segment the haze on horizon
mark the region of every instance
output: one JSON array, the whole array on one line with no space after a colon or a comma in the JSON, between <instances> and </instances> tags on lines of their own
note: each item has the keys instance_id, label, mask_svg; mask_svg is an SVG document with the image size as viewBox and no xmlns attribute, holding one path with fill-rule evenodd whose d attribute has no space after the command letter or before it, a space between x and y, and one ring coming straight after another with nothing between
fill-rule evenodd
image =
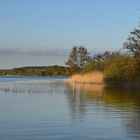
<instances>
[{"instance_id":1,"label":"haze on horizon","mask_svg":"<svg viewBox=\"0 0 140 140\"><path fill-rule=\"evenodd\" d=\"M90 53L98 52L108 50L118 50L123 47L123 43L127 38L130 31L134 28L138 26L140 12L139 8L140 2L139 0L104 0L106 1L100 0L25 0L21 1L17 0L0 0L0 69L17 67L26 66L31 66L60 65L64 65L64 62L67 58L69 50L71 49L73 45L83 45L87 48Z\"/></svg>"}]
</instances>

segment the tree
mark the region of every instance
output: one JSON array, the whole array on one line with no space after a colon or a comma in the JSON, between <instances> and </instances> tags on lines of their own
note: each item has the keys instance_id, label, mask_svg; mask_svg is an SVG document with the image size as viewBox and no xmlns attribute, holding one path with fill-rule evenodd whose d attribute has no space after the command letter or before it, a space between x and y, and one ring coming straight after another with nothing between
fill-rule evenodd
<instances>
[{"instance_id":1,"label":"tree","mask_svg":"<svg viewBox=\"0 0 140 140\"><path fill-rule=\"evenodd\" d=\"M82 68L86 65L85 64L91 60L91 56L90 58L88 51L87 53L87 49L83 46L81 46L78 48L79 62L79 67Z\"/></svg>"},{"instance_id":2,"label":"tree","mask_svg":"<svg viewBox=\"0 0 140 140\"><path fill-rule=\"evenodd\" d=\"M103 53L96 54L93 56L93 60L97 61L101 61L105 60L112 59L119 57L123 55L120 51L108 52L110 51L106 51Z\"/></svg>"},{"instance_id":3,"label":"tree","mask_svg":"<svg viewBox=\"0 0 140 140\"><path fill-rule=\"evenodd\" d=\"M71 51L68 59L66 63L65 61L65 64L73 68L76 67L78 67L78 47L76 46L74 46Z\"/></svg>"},{"instance_id":4,"label":"tree","mask_svg":"<svg viewBox=\"0 0 140 140\"><path fill-rule=\"evenodd\" d=\"M76 70L78 70L83 68L85 64L91 60L91 56L90 58L88 51L87 53L87 49L83 46L81 46L77 47L79 46L75 46L71 49L73 50L71 51L68 59L67 62L64 63L69 66L74 70L78 69Z\"/></svg>"},{"instance_id":5,"label":"tree","mask_svg":"<svg viewBox=\"0 0 140 140\"><path fill-rule=\"evenodd\" d=\"M127 49L135 55L133 56L140 56L140 28L135 28L134 31L130 32L129 36L127 40L124 44L124 48Z\"/></svg>"}]
</instances>

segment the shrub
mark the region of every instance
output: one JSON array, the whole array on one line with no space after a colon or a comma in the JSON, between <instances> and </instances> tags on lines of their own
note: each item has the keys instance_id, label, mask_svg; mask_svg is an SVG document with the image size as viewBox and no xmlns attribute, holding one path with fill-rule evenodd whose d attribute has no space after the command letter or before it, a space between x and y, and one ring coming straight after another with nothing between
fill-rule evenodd
<instances>
[{"instance_id":1,"label":"shrub","mask_svg":"<svg viewBox=\"0 0 140 140\"><path fill-rule=\"evenodd\" d=\"M82 73L86 73L94 71L99 71L103 72L105 68L105 63L102 61L98 61L94 60L92 61L86 65L85 66L83 70L82 69Z\"/></svg>"},{"instance_id":2,"label":"shrub","mask_svg":"<svg viewBox=\"0 0 140 140\"><path fill-rule=\"evenodd\" d=\"M107 84L107 85L117 87L134 88L139 88L140 80L140 59L139 57L135 58L126 56L122 56L124 57L117 58L113 60L112 61L105 71L105 80Z\"/></svg>"}]
</instances>

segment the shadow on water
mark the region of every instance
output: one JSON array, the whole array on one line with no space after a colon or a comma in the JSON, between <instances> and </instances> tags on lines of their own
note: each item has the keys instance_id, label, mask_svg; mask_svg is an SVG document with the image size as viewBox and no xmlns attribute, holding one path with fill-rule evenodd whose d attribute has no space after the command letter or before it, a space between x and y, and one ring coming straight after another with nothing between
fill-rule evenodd
<instances>
[{"instance_id":1,"label":"shadow on water","mask_svg":"<svg viewBox=\"0 0 140 140\"><path fill-rule=\"evenodd\" d=\"M126 131L126 135L133 138L140 139L140 92L138 91L131 91L112 89L107 89L105 88L101 85L79 84L74 84L72 83L68 85L70 94L68 94L68 98L70 106L71 113L74 119L80 118L84 119L86 112L87 105L89 105L93 107L93 111L95 109L94 107L96 106L98 110L105 111L107 116L117 118L117 117L121 118L121 123L123 128L124 127Z\"/></svg>"}]
</instances>

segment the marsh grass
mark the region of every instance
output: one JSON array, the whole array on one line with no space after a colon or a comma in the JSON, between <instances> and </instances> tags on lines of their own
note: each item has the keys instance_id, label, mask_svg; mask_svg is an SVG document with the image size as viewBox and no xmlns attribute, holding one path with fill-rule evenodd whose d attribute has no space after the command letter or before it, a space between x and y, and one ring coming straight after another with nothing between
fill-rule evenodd
<instances>
[{"instance_id":1,"label":"marsh grass","mask_svg":"<svg viewBox=\"0 0 140 140\"><path fill-rule=\"evenodd\" d=\"M95 72L91 72L86 74L76 74L72 76L68 79L68 82L78 83L89 84L104 84L104 77L103 73L98 71L93 71Z\"/></svg>"}]
</instances>

